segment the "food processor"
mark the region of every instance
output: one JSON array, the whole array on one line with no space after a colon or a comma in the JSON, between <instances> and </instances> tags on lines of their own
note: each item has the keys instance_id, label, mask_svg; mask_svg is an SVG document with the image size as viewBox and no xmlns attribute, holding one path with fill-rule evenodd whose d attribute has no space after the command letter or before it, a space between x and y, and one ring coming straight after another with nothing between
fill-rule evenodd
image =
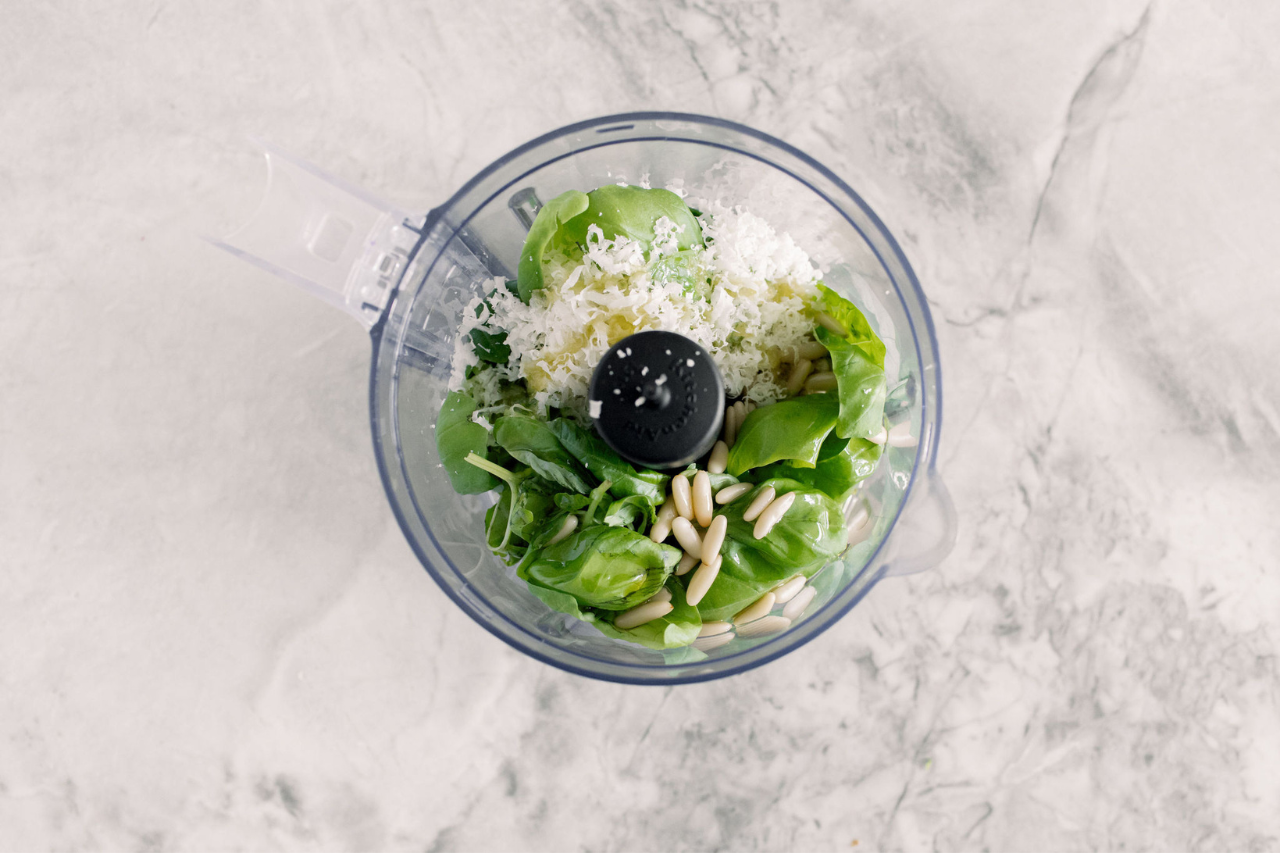
<instances>
[{"instance_id":1,"label":"food processor","mask_svg":"<svg viewBox=\"0 0 1280 853\"><path fill-rule=\"evenodd\" d=\"M603 117L567 126L522 145L484 169L442 205L423 215L400 210L264 142L269 187L248 224L215 244L304 288L353 316L371 336L370 417L375 455L392 510L418 559L448 596L486 630L533 658L580 675L634 684L678 684L723 677L759 666L798 648L835 623L884 578L923 571L942 561L955 542L955 509L935 467L942 409L938 347L925 296L899 245L864 200L827 168L780 140L734 122L686 113L636 113ZM689 197L742 207L793 238L821 270L824 283L859 305L886 346L888 442L881 463L846 510L853 531L848 551L812 578L816 594L803 615L787 631L769 636L743 637L707 653L690 647L659 651L618 640L544 605L486 545L484 517L494 495L455 495L438 458L433 428L449 384L456 335L466 304L502 280L514 279L525 234L542 203L569 189L587 191L612 183L671 188Z\"/></svg>"}]
</instances>

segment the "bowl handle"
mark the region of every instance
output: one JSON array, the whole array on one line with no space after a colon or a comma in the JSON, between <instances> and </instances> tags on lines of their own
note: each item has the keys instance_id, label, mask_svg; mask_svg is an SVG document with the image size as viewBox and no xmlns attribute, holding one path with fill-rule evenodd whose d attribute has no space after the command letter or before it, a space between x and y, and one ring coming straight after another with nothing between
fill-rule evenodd
<instances>
[{"instance_id":1,"label":"bowl handle","mask_svg":"<svg viewBox=\"0 0 1280 853\"><path fill-rule=\"evenodd\" d=\"M889 566L884 576L897 576L917 573L937 566L952 550L956 541L958 524L954 503L944 483L935 470L930 469L914 485L893 532L890 553L885 560Z\"/></svg>"},{"instance_id":2,"label":"bowl handle","mask_svg":"<svg viewBox=\"0 0 1280 853\"><path fill-rule=\"evenodd\" d=\"M298 285L311 294L351 314L367 331L379 320L421 234L423 217L415 218L385 202L264 141L253 140L265 153L268 167L267 187L260 205L245 225L223 239L206 238L210 243Z\"/></svg>"}]
</instances>

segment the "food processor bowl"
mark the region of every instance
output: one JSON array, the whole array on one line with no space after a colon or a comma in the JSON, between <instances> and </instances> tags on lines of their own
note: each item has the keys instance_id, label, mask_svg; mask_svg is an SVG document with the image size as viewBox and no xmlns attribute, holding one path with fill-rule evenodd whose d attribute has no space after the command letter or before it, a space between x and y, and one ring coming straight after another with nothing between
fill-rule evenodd
<instances>
[{"instance_id":1,"label":"food processor bowl","mask_svg":"<svg viewBox=\"0 0 1280 853\"><path fill-rule=\"evenodd\" d=\"M930 569L950 551L956 537L954 508L935 467L942 410L938 347L924 294L897 242L866 202L832 172L788 144L739 124L700 115L639 112L584 121L539 137L494 162L424 218L408 215L267 146L271 178L266 199L251 223L218 244L307 288L355 316L371 333L370 413L375 455L392 509L420 562L450 598L488 631L531 657L580 675L635 684L677 684L727 676L765 664L807 643L846 614L883 578ZM569 189L588 191L613 182L677 189L693 204L740 206L794 239L821 269L825 283L860 305L886 346L888 443L881 463L846 510L856 527L848 553L813 576L814 598L802 617L781 634L736 640L706 653L693 648L658 651L601 635L594 627L548 608L485 545L484 515L495 496L455 494L437 455L434 426L449 385L457 329L467 304L502 279L514 279L526 230L541 203Z\"/></svg>"}]
</instances>

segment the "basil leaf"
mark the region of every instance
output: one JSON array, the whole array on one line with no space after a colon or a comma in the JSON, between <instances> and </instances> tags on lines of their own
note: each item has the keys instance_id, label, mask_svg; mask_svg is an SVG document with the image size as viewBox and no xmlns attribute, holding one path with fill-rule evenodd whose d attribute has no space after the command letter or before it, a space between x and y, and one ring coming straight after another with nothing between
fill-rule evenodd
<instances>
[{"instance_id":1,"label":"basil leaf","mask_svg":"<svg viewBox=\"0 0 1280 853\"><path fill-rule=\"evenodd\" d=\"M789 577L799 572L812 573L827 562L840 556L846 546L845 524L841 507L827 495L793 479L773 478L760 483L759 488L773 487L778 496L795 493L796 499L788 511L765 538L754 539L755 521L747 522L742 519L742 514L750 504L750 500L736 501L727 507L724 514L728 517L727 538L734 539L779 567Z\"/></svg>"},{"instance_id":2,"label":"basil leaf","mask_svg":"<svg viewBox=\"0 0 1280 853\"><path fill-rule=\"evenodd\" d=\"M709 478L713 494L718 492L722 489L740 482L740 479L726 472L720 473L709 473Z\"/></svg>"},{"instance_id":3,"label":"basil leaf","mask_svg":"<svg viewBox=\"0 0 1280 853\"><path fill-rule=\"evenodd\" d=\"M471 330L470 335L475 353L483 361L504 365L508 363L511 355L511 349L505 342L507 338L507 332L490 333L479 328Z\"/></svg>"},{"instance_id":4,"label":"basil leaf","mask_svg":"<svg viewBox=\"0 0 1280 853\"><path fill-rule=\"evenodd\" d=\"M571 421L562 418L550 421L548 427L565 449L601 481L606 480L611 482L610 493L618 497L637 495L644 497L656 508L665 498L665 490L670 476L648 469L638 470L619 456L592 431L587 431Z\"/></svg>"},{"instance_id":5,"label":"basil leaf","mask_svg":"<svg viewBox=\"0 0 1280 853\"><path fill-rule=\"evenodd\" d=\"M611 503L604 514L603 523L612 526L628 527L638 531L652 523L656 520L656 511L652 503L645 497L638 495L629 495Z\"/></svg>"},{"instance_id":6,"label":"basil leaf","mask_svg":"<svg viewBox=\"0 0 1280 853\"><path fill-rule=\"evenodd\" d=\"M482 426L471 421L470 417L477 407L476 402L464 392L454 390L446 396L436 422L436 440L438 455L453 488L458 494L476 494L488 491L496 487L500 481L491 474L465 461L470 452L485 458L489 439L489 432Z\"/></svg>"},{"instance_id":7,"label":"basil leaf","mask_svg":"<svg viewBox=\"0 0 1280 853\"><path fill-rule=\"evenodd\" d=\"M533 292L543 286L542 262L544 253L555 237L562 224L586 211L589 205L588 195L574 189L554 197L540 209L526 237L518 266L517 287L520 299L527 304Z\"/></svg>"},{"instance_id":8,"label":"basil leaf","mask_svg":"<svg viewBox=\"0 0 1280 853\"><path fill-rule=\"evenodd\" d=\"M837 378L840 413L835 432L841 437L871 438L883 427L883 411L888 388L884 371L885 345L874 332L864 314L851 302L824 285L818 285L819 295L815 307L831 316L849 330L849 334L842 337L821 326L815 328L814 337L830 351L833 371Z\"/></svg>"},{"instance_id":9,"label":"basil leaf","mask_svg":"<svg viewBox=\"0 0 1280 853\"><path fill-rule=\"evenodd\" d=\"M776 463L752 472L753 476L763 479L774 477L785 477L818 489L838 503L842 502L856 486L873 472L881 457L882 447L864 439L840 439L833 431L824 444L824 451L830 443L842 446L840 451L824 459L820 457L814 468L797 468L784 463Z\"/></svg>"},{"instance_id":10,"label":"basil leaf","mask_svg":"<svg viewBox=\"0 0 1280 853\"><path fill-rule=\"evenodd\" d=\"M861 350L877 366L883 368L885 359L886 347L871 327L865 315L850 301L823 284L817 286L820 295L815 306L842 324L850 333L843 339Z\"/></svg>"},{"instance_id":11,"label":"basil leaf","mask_svg":"<svg viewBox=\"0 0 1280 853\"><path fill-rule=\"evenodd\" d=\"M811 465L815 463L825 439L836 425L840 404L834 395L824 393L795 397L755 409L744 420L728 459L727 472L740 477L745 471L785 459L799 460Z\"/></svg>"},{"instance_id":12,"label":"basil leaf","mask_svg":"<svg viewBox=\"0 0 1280 853\"><path fill-rule=\"evenodd\" d=\"M534 538L541 524L555 509L553 498L538 489L541 481L526 468L522 478L515 487L516 495L513 509L510 495L511 485L500 482L498 489L498 501L486 513L486 541L492 551L509 564L517 563L526 553L529 541Z\"/></svg>"},{"instance_id":13,"label":"basil leaf","mask_svg":"<svg viewBox=\"0 0 1280 853\"><path fill-rule=\"evenodd\" d=\"M842 453L848 446L850 439L838 436L835 432L831 432L824 441L820 449L817 460L818 463L828 460Z\"/></svg>"},{"instance_id":14,"label":"basil leaf","mask_svg":"<svg viewBox=\"0 0 1280 853\"><path fill-rule=\"evenodd\" d=\"M485 519L486 543L491 550L503 557L501 550L504 536L508 530L511 504L508 484L500 483L498 489L498 501L486 511Z\"/></svg>"},{"instance_id":15,"label":"basil leaf","mask_svg":"<svg viewBox=\"0 0 1280 853\"><path fill-rule=\"evenodd\" d=\"M554 497L541 491L541 484L537 482L537 478L530 476L518 485L514 509L510 511L511 533L523 541L531 541L538 525L552 513L555 506Z\"/></svg>"},{"instance_id":16,"label":"basil leaf","mask_svg":"<svg viewBox=\"0 0 1280 853\"><path fill-rule=\"evenodd\" d=\"M559 484L565 488L583 494L588 494L592 489L587 473L565 449L543 421L530 417L521 415L508 415L499 419L495 425L494 440L515 458L527 465L538 475Z\"/></svg>"},{"instance_id":17,"label":"basil leaf","mask_svg":"<svg viewBox=\"0 0 1280 853\"><path fill-rule=\"evenodd\" d=\"M726 539L721 551L723 560L719 574L699 606L703 620L728 619L780 582L797 574L812 575L843 552L847 541L843 515L838 504L826 495L794 480L775 478L760 483L760 487L772 486L779 495L795 492L797 496L793 505L767 536L759 540L754 539L754 522L743 521L742 514L750 503L749 499L738 500L723 509L729 520Z\"/></svg>"},{"instance_id":18,"label":"basil leaf","mask_svg":"<svg viewBox=\"0 0 1280 853\"><path fill-rule=\"evenodd\" d=\"M560 510L564 510L575 512L585 509L590 504L590 499L584 495L562 492L554 495L554 502L556 507Z\"/></svg>"},{"instance_id":19,"label":"basil leaf","mask_svg":"<svg viewBox=\"0 0 1280 853\"><path fill-rule=\"evenodd\" d=\"M869 438L877 434L883 427L885 401L887 393L887 383L883 368L876 365L864 350L820 326L815 331L815 338L829 350L833 369L838 382L839 416L835 429L838 436L853 438Z\"/></svg>"},{"instance_id":20,"label":"basil leaf","mask_svg":"<svg viewBox=\"0 0 1280 853\"><path fill-rule=\"evenodd\" d=\"M576 244L585 247L589 227L594 224L602 230L604 238L612 240L621 235L640 243L647 251L654 239L654 226L659 218L666 217L679 227L676 238L678 249L682 250L703 244L703 235L697 219L679 196L666 189L649 189L633 186L606 185L586 194L589 201L584 214L564 220L557 238L563 245Z\"/></svg>"},{"instance_id":21,"label":"basil leaf","mask_svg":"<svg viewBox=\"0 0 1280 853\"><path fill-rule=\"evenodd\" d=\"M698 605L701 617L705 622L730 619L740 611L758 599L764 593L796 573L788 567L774 566L758 554L746 548L735 540L726 539L721 549L721 567L712 585Z\"/></svg>"},{"instance_id":22,"label":"basil leaf","mask_svg":"<svg viewBox=\"0 0 1280 853\"><path fill-rule=\"evenodd\" d=\"M577 530L556 544L543 548L521 564L517 573L531 583L572 595L580 604L607 610L623 610L644 602L661 587L680 558L681 551L673 547L652 542L648 537L623 527L594 525Z\"/></svg>"}]
</instances>

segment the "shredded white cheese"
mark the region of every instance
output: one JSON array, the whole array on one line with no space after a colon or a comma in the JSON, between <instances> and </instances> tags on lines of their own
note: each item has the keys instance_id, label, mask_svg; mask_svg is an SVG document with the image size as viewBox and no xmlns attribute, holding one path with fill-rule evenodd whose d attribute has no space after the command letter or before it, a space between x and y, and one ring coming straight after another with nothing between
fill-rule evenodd
<instances>
[{"instance_id":1,"label":"shredded white cheese","mask_svg":"<svg viewBox=\"0 0 1280 853\"><path fill-rule=\"evenodd\" d=\"M813 320L805 314L820 276L805 252L786 234L778 235L766 221L743 210L712 203L703 212L702 225L708 246L677 252L678 227L664 216L655 225L655 238L646 258L645 246L624 237L607 241L598 226L589 227L585 256L577 261L552 252L544 261L544 285L526 306L497 279L489 299L492 315L477 297L465 310L455 350L451 388L462 388L467 368L479 364L471 348L470 330L483 326L505 331L512 356L507 366L486 364L465 383L479 404L477 413L503 408L502 384L524 379L539 413L555 406L580 419L598 415L599 401L587 401L588 384L595 367L614 343L636 332L658 328L683 334L707 349L718 364L729 396L743 396L762 404L787 396L777 374L784 352L810 336Z\"/></svg>"}]
</instances>

